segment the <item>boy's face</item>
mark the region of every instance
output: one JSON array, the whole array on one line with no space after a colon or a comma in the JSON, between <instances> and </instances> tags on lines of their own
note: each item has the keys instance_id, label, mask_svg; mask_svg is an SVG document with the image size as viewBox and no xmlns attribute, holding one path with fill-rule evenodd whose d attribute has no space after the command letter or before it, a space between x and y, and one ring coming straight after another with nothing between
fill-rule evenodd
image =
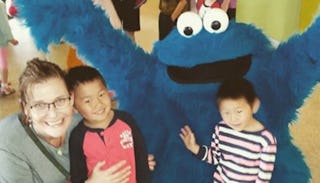
<instances>
[{"instance_id":1,"label":"boy's face","mask_svg":"<svg viewBox=\"0 0 320 183\"><path fill-rule=\"evenodd\" d=\"M107 89L102 82L98 79L91 81L78 85L74 90L75 103L74 106L77 111L86 119L86 122L93 126L101 124L106 123L106 120L110 119L111 111L111 99L110 97Z\"/></svg>"},{"instance_id":2,"label":"boy's face","mask_svg":"<svg viewBox=\"0 0 320 183\"><path fill-rule=\"evenodd\" d=\"M250 126L250 125L254 123L255 119L253 118L253 114L255 113L257 109L256 102L255 102L252 107L247 101L245 98L241 97L242 98L234 99L229 98L223 99L221 100L219 106L219 111L222 118L230 127L237 131L247 130Z\"/></svg>"}]
</instances>

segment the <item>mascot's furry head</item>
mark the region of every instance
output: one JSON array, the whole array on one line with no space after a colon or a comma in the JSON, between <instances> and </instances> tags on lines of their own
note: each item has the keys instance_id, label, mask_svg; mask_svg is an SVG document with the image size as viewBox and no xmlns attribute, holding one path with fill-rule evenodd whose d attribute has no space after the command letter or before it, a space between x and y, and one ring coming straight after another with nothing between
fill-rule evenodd
<instances>
[{"instance_id":1,"label":"mascot's furry head","mask_svg":"<svg viewBox=\"0 0 320 183\"><path fill-rule=\"evenodd\" d=\"M133 44L129 38L121 32L113 29L103 11L99 8L94 6L90 0L40 0L16 0L20 15L31 29L31 33L35 38L37 47L46 51L49 44L63 39L74 45L80 55L92 65L100 70L106 79L110 88L114 89L120 102L120 108L130 112L136 119L145 137L149 153L155 154L157 166L153 174L153 182L160 183L212 182L212 171L213 167L198 161L187 151L178 135L181 127L186 124L190 125L196 134L199 144L209 144L213 127L220 119L215 103L215 94L220 81L231 76L243 76L253 83L261 102L261 106L256 116L263 124L275 134L278 142L278 149L275 167L271 182L282 183L307 183L310 178L310 173L299 150L292 144L288 126L290 122L296 119L296 111L302 104L320 78L320 17L312 25L304 34L294 36L276 49L272 47L264 34L253 26L234 22L228 22L221 13L200 19L192 15L185 21L179 18L178 26L162 41L157 42L151 54L146 53L140 48ZM211 26L213 21L221 26Z\"/></svg>"}]
</instances>

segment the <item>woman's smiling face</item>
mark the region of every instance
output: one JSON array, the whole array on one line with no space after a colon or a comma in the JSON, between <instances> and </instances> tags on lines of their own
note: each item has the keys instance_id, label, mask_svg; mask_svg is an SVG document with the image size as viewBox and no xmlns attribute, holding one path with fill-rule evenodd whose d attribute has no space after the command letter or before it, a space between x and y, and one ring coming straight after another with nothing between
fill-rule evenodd
<instances>
[{"instance_id":1,"label":"woman's smiling face","mask_svg":"<svg viewBox=\"0 0 320 183\"><path fill-rule=\"evenodd\" d=\"M25 114L29 117L33 127L37 134L42 137L46 139L59 138L66 135L68 129L71 123L73 114L73 95L70 95L67 89L65 82L60 78L50 78L44 82L38 83L31 86L28 91L27 100L24 109Z\"/></svg>"}]
</instances>

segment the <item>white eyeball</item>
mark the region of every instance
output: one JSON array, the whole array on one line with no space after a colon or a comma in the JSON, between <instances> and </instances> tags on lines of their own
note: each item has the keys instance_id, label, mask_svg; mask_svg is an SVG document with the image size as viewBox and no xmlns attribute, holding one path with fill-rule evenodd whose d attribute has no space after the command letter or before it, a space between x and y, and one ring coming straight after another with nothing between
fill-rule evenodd
<instances>
[{"instance_id":1,"label":"white eyeball","mask_svg":"<svg viewBox=\"0 0 320 183\"><path fill-rule=\"evenodd\" d=\"M197 34L201 31L202 27L202 21L198 14L197 14L193 12L183 12L179 17L177 21L177 28L179 33L183 36L188 38L193 36Z\"/></svg>"},{"instance_id":2,"label":"white eyeball","mask_svg":"<svg viewBox=\"0 0 320 183\"><path fill-rule=\"evenodd\" d=\"M226 13L226 12L219 8L213 8L205 13L203 17L203 27L210 33L220 33L225 31L228 27L229 23L229 19L227 14Z\"/></svg>"}]
</instances>

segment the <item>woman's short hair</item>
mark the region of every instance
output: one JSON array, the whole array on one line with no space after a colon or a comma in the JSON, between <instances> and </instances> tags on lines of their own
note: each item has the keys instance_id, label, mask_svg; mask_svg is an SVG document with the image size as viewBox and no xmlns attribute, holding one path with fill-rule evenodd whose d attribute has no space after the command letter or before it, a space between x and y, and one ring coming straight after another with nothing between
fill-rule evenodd
<instances>
[{"instance_id":1,"label":"woman's short hair","mask_svg":"<svg viewBox=\"0 0 320 183\"><path fill-rule=\"evenodd\" d=\"M66 74L57 64L43 60L41 60L38 58L33 58L32 60L28 61L26 67L22 73L19 78L19 86L20 102L22 110L23 110L25 104L26 104L27 100L31 95L31 88L36 84L42 83L46 81L51 78L61 78L65 83L65 76Z\"/></svg>"}]
</instances>

